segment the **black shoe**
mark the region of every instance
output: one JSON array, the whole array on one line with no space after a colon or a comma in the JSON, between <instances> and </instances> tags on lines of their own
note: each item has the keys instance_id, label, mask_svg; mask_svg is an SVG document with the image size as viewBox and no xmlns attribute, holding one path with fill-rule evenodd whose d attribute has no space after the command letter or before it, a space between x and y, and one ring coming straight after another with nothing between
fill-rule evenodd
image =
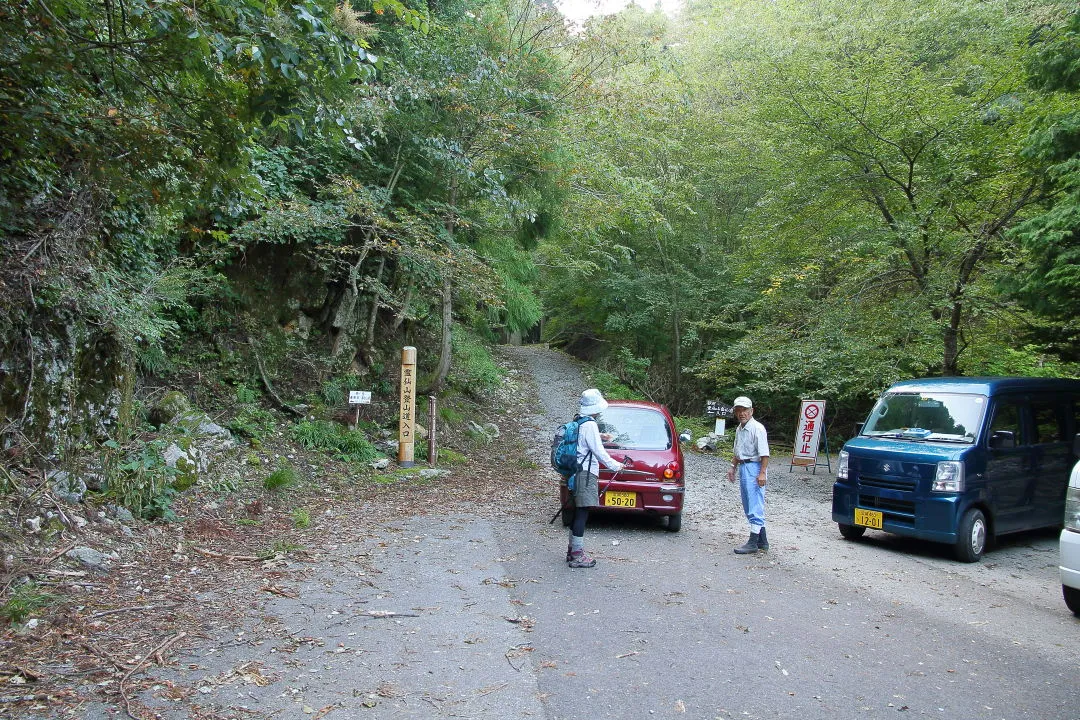
<instances>
[{"instance_id":1,"label":"black shoe","mask_svg":"<svg viewBox=\"0 0 1080 720\"><path fill-rule=\"evenodd\" d=\"M764 527L762 527L758 534L757 546L759 550L766 553L769 549L769 543L767 538L766 531Z\"/></svg>"},{"instance_id":2,"label":"black shoe","mask_svg":"<svg viewBox=\"0 0 1080 720\"><path fill-rule=\"evenodd\" d=\"M734 549L734 553L739 554L753 554L758 552L759 548L757 535L753 534L750 534L748 541L743 545Z\"/></svg>"}]
</instances>

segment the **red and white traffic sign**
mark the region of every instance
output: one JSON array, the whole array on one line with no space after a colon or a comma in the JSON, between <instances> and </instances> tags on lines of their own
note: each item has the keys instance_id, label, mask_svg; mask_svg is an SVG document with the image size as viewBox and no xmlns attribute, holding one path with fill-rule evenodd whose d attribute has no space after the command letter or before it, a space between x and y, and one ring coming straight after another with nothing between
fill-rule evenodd
<instances>
[{"instance_id":1,"label":"red and white traffic sign","mask_svg":"<svg viewBox=\"0 0 1080 720\"><path fill-rule=\"evenodd\" d=\"M801 402L792 460L792 465L801 466L812 466L816 464L824 418L825 400L803 400Z\"/></svg>"}]
</instances>

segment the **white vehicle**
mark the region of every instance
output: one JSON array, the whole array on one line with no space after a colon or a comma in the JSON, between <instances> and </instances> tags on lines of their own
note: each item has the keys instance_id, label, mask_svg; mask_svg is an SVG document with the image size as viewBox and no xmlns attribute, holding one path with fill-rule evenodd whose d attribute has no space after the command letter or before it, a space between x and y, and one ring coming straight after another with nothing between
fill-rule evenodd
<instances>
[{"instance_id":1,"label":"white vehicle","mask_svg":"<svg viewBox=\"0 0 1080 720\"><path fill-rule=\"evenodd\" d=\"M1067 491L1064 524L1060 537L1060 564L1059 568L1063 594L1066 605L1075 615L1080 616L1080 460L1072 469ZM1080 450L1080 434L1074 440L1074 452Z\"/></svg>"}]
</instances>

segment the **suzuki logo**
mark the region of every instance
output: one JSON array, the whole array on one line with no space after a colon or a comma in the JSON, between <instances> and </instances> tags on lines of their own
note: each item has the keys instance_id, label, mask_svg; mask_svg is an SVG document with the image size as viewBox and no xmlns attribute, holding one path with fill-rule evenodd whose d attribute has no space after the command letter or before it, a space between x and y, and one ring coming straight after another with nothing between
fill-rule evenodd
<instances>
[{"instance_id":1,"label":"suzuki logo","mask_svg":"<svg viewBox=\"0 0 1080 720\"><path fill-rule=\"evenodd\" d=\"M888 473L892 471L892 468L890 464L886 463L884 464L883 464L881 469L883 473Z\"/></svg>"}]
</instances>

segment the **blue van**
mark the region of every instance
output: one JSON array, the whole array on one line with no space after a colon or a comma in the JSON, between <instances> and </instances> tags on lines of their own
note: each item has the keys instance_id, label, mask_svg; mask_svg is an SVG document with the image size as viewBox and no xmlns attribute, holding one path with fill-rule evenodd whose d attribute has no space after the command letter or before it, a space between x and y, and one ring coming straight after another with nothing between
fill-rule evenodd
<instances>
[{"instance_id":1,"label":"blue van","mask_svg":"<svg viewBox=\"0 0 1080 720\"><path fill-rule=\"evenodd\" d=\"M833 490L833 518L844 538L857 539L869 528L952 545L959 561L979 561L991 538L1013 532L1062 525L1069 474L1075 460L1072 439L1080 430L1080 380L1002 377L984 378L942 377L897 382L881 396L855 438L848 441L840 452L837 477Z\"/></svg>"}]
</instances>

